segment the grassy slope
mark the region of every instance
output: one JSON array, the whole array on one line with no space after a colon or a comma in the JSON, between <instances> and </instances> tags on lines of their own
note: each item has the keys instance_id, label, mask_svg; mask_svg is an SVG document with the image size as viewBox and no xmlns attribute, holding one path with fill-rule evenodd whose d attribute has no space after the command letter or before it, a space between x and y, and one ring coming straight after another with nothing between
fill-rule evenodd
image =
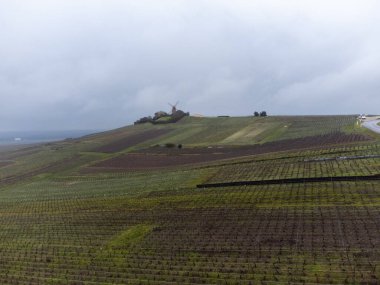
<instances>
[{"instance_id":1,"label":"grassy slope","mask_svg":"<svg viewBox=\"0 0 380 285\"><path fill-rule=\"evenodd\" d=\"M1 168L0 179L10 176L33 172L44 167L51 169L53 164L60 172L65 168L70 168L114 156L91 151L97 147L146 130L157 129L172 129L170 133L159 138L147 141L136 146L137 148L146 147L156 144L173 143L180 143L188 147L195 146L224 145L238 145L253 144L292 138L299 138L312 135L320 135L335 131L352 132L359 132L371 133L356 125L356 120L353 116L317 117L303 117L278 117L256 118L250 117L228 118L201 118L189 117L176 124L154 126L149 124L127 127L82 138L83 139L49 144L31 150L5 153L0 152L0 160L14 160L13 166ZM45 169L37 172L43 172L50 171ZM128 152L135 147L124 150ZM62 165L57 167L57 163Z\"/></svg>"},{"instance_id":2,"label":"grassy slope","mask_svg":"<svg viewBox=\"0 0 380 285\"><path fill-rule=\"evenodd\" d=\"M308 117L300 116L290 116L288 117L269 117L263 118L245 117L223 118L197 118L191 117L183 120L175 126L175 130L172 135L167 136L165 139L174 143L180 143L194 145L227 144L234 145L242 145L260 143L285 139L324 134L334 131L343 131L350 132L354 131L356 120L354 116L312 116Z\"/></svg>"},{"instance_id":3,"label":"grassy slope","mask_svg":"<svg viewBox=\"0 0 380 285\"><path fill-rule=\"evenodd\" d=\"M249 144L328 133L337 131L370 133L355 126L355 120L350 117L282 117L244 118L188 118L174 125L162 126L147 125L128 127L67 142L56 143L24 151L0 153L0 159L12 159L14 164L0 169L1 177L33 173L15 184L3 185L0 192L0 262L0 284L11 284L13 279L21 284L125 284L126 279L137 284L147 280L152 284L216 284L221 282L247 284L251 282L350 283L377 281L380 273L378 222L380 210L380 184L376 181L369 182L321 183L294 185L278 185L199 190L194 185L210 180L245 178L290 177L317 175L334 171L338 174L380 173L379 158L350 161L304 163L305 159L354 155L368 155L379 154L379 142L369 142L345 146L336 146L325 149L268 154L220 165L198 168L128 173L80 174L80 166L115 155L91 152L94 148L133 133L152 128L173 128L173 132L160 138L142 144L138 147L168 142L197 146L220 144Z\"/></svg>"}]
</instances>

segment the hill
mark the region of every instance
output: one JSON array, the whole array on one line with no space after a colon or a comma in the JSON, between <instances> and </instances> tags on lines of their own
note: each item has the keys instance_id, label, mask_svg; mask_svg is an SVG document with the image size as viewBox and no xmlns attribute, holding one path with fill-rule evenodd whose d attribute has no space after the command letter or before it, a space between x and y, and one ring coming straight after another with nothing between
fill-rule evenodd
<instances>
[{"instance_id":1,"label":"hill","mask_svg":"<svg viewBox=\"0 0 380 285\"><path fill-rule=\"evenodd\" d=\"M186 117L174 124L161 125L141 124L69 140L21 148L0 150L0 252L0 284L296 284L378 284L380 276L380 136L358 126L355 116L284 116L280 117L238 117L208 118Z\"/></svg>"}]
</instances>

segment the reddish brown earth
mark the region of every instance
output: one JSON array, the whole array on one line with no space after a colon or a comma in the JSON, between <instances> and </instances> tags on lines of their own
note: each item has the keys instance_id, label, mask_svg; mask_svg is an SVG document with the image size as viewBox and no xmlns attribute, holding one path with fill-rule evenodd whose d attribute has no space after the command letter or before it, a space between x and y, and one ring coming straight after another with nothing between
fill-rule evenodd
<instances>
[{"instance_id":1,"label":"reddish brown earth","mask_svg":"<svg viewBox=\"0 0 380 285\"><path fill-rule=\"evenodd\" d=\"M170 167L189 164L193 164L205 162L213 161L225 158L225 155L221 154L190 154L166 155L144 154L126 154L95 164L92 168L97 168L112 169L113 171L118 169L123 170L139 170L157 168Z\"/></svg>"},{"instance_id":2,"label":"reddish brown earth","mask_svg":"<svg viewBox=\"0 0 380 285\"><path fill-rule=\"evenodd\" d=\"M136 145L144 142L149 140L157 138L170 132L172 130L165 130L161 129L163 130L151 130L147 131L137 134L128 136L97 148L92 151L98 152L111 153L115 153Z\"/></svg>"},{"instance_id":3,"label":"reddish brown earth","mask_svg":"<svg viewBox=\"0 0 380 285\"><path fill-rule=\"evenodd\" d=\"M274 152L302 149L319 147L327 145L366 141L371 138L362 135L338 133L333 134L309 137L298 139L286 140L268 143L260 145L233 147L187 148L179 149L175 148L155 147L141 150L136 153L124 154L98 163L86 170L89 171L103 171L108 169L117 170L133 170L152 169L178 166L192 164L203 163L225 159L235 158L244 156L255 155Z\"/></svg>"}]
</instances>

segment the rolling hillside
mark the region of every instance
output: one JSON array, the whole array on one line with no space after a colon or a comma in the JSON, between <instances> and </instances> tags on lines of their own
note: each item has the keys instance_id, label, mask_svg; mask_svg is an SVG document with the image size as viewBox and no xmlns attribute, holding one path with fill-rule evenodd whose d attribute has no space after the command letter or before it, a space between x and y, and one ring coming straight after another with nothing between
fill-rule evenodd
<instances>
[{"instance_id":1,"label":"rolling hillside","mask_svg":"<svg viewBox=\"0 0 380 285\"><path fill-rule=\"evenodd\" d=\"M80 138L17 149L0 149L0 284L379 284L380 278L380 136L358 126L355 116L286 116L278 117L185 118L176 124L132 126Z\"/></svg>"}]
</instances>

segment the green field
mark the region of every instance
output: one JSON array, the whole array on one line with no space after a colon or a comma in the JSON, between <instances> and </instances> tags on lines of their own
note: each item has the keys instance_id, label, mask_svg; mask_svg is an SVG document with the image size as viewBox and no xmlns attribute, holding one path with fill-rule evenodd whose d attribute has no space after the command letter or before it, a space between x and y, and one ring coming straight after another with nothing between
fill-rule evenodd
<instances>
[{"instance_id":1,"label":"green field","mask_svg":"<svg viewBox=\"0 0 380 285\"><path fill-rule=\"evenodd\" d=\"M186 118L175 124L131 126L78 139L14 149L0 149L0 284L380 284L380 179L359 179L368 176L380 175L380 136L357 125L355 116L283 116L285 117ZM303 182L253 186L247 185L201 189L196 186L203 183L266 180L314 177L360 177L351 181L329 181L310 183ZM116 168L110 161L120 157L134 160ZM132 167L136 159L146 160L146 169ZM164 147L168 143L182 145L182 149ZM148 137L152 130L168 130ZM185 157L192 159L186 164L180 164ZM211 157L209 162L200 158Z\"/></svg>"}]
</instances>

